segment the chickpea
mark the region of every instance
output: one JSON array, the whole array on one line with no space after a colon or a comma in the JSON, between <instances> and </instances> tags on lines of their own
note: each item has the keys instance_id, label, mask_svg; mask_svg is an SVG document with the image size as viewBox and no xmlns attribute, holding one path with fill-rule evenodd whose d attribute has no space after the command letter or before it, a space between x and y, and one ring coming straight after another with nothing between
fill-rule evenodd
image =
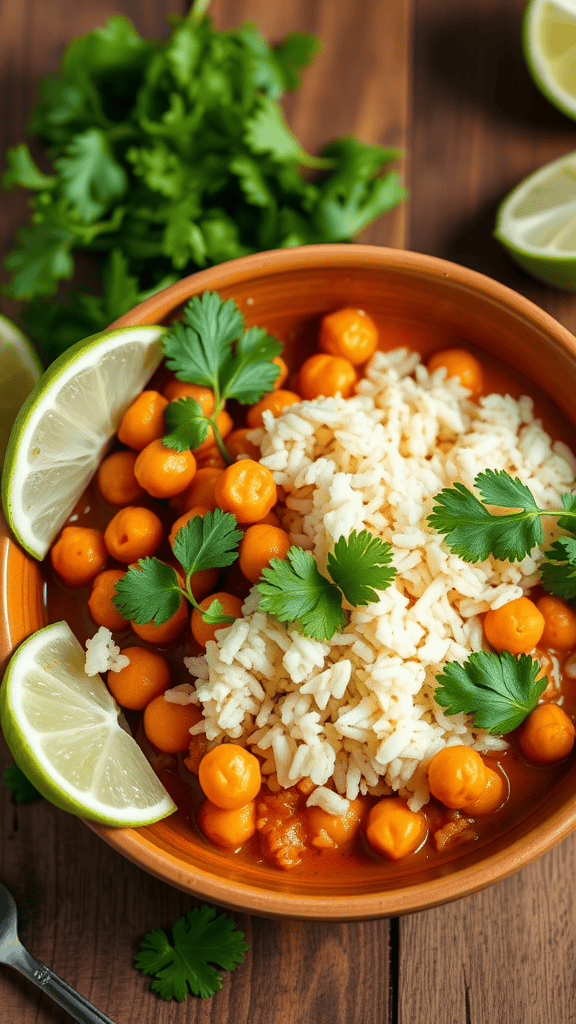
<instances>
[{"instance_id":1,"label":"chickpea","mask_svg":"<svg viewBox=\"0 0 576 1024\"><path fill-rule=\"evenodd\" d=\"M347 811L340 815L331 815L319 806L312 806L307 809L307 815L308 831L311 836L311 843L318 848L332 848L347 845L356 837L360 830L366 811L366 803L360 797L350 801Z\"/></svg>"},{"instance_id":2,"label":"chickpea","mask_svg":"<svg viewBox=\"0 0 576 1024\"><path fill-rule=\"evenodd\" d=\"M197 448L193 449L194 456L198 459L205 459L213 451L219 454L215 438L213 427L209 425L207 437ZM233 420L226 410L223 408L216 418L216 422L221 438L224 440L232 430L233 424Z\"/></svg>"},{"instance_id":3,"label":"chickpea","mask_svg":"<svg viewBox=\"0 0 576 1024\"><path fill-rule=\"evenodd\" d=\"M255 584L260 578L263 569L268 567L271 559L276 558L282 560L286 558L291 542L288 534L283 530L270 525L262 524L254 524L246 530L239 546L239 565L244 576L251 582Z\"/></svg>"},{"instance_id":4,"label":"chickpea","mask_svg":"<svg viewBox=\"0 0 576 1024\"><path fill-rule=\"evenodd\" d=\"M486 786L486 769L480 754L468 746L461 745L443 747L431 760L428 770L428 783L432 795L446 806L453 809L459 809L480 798Z\"/></svg>"},{"instance_id":5,"label":"chickpea","mask_svg":"<svg viewBox=\"0 0 576 1024\"><path fill-rule=\"evenodd\" d=\"M256 830L256 810L254 800L241 808L223 809L213 804L210 800L205 800L200 806L197 818L200 829L209 840L216 845L229 850L235 850L240 848L252 838Z\"/></svg>"},{"instance_id":6,"label":"chickpea","mask_svg":"<svg viewBox=\"0 0 576 1024\"><path fill-rule=\"evenodd\" d=\"M500 808L506 799L507 791L506 783L502 775L498 772L485 766L486 779L484 789L478 798L468 803L464 804L461 808L462 812L467 816L472 817L478 817L488 815L493 813Z\"/></svg>"},{"instance_id":7,"label":"chickpea","mask_svg":"<svg viewBox=\"0 0 576 1024\"><path fill-rule=\"evenodd\" d=\"M546 595L538 600L536 604L538 609L544 617L544 629L540 640L544 646L557 650L572 650L576 645L576 614L564 600L551 595Z\"/></svg>"},{"instance_id":8,"label":"chickpea","mask_svg":"<svg viewBox=\"0 0 576 1024\"><path fill-rule=\"evenodd\" d=\"M534 603L529 598L521 597L510 602L496 609L490 609L485 616L483 626L486 638L493 648L499 652L506 650L513 654L526 653L534 648L541 639L545 624L544 616Z\"/></svg>"},{"instance_id":9,"label":"chickpea","mask_svg":"<svg viewBox=\"0 0 576 1024\"><path fill-rule=\"evenodd\" d=\"M347 359L352 365L357 366L363 363L373 355L378 345L378 330L373 320L366 314L364 310L346 307L335 311L323 317L320 328L319 341L319 348L324 352Z\"/></svg>"},{"instance_id":10,"label":"chickpea","mask_svg":"<svg viewBox=\"0 0 576 1024\"><path fill-rule=\"evenodd\" d=\"M215 406L214 392L209 388L175 379L167 384L163 390L163 395L169 403L184 398L191 398L198 402L201 407L204 414L209 417L213 414Z\"/></svg>"},{"instance_id":11,"label":"chickpea","mask_svg":"<svg viewBox=\"0 0 576 1024\"><path fill-rule=\"evenodd\" d=\"M67 583L74 586L80 586L88 584L104 569L107 559L107 552L103 534L98 530L86 527L72 525L63 528L60 535L52 547L50 553L52 566L61 578Z\"/></svg>"},{"instance_id":12,"label":"chickpea","mask_svg":"<svg viewBox=\"0 0 576 1024\"><path fill-rule=\"evenodd\" d=\"M391 860L398 860L420 848L427 834L427 826L425 818L421 813L411 811L402 799L395 797L385 797L369 810L366 828L366 838L374 850Z\"/></svg>"},{"instance_id":13,"label":"chickpea","mask_svg":"<svg viewBox=\"0 0 576 1024\"><path fill-rule=\"evenodd\" d=\"M248 439L247 435L252 432L250 428L241 428L231 432L226 439L226 447L232 460L237 460L240 455L247 456L254 461L258 461L261 455L260 448Z\"/></svg>"},{"instance_id":14,"label":"chickpea","mask_svg":"<svg viewBox=\"0 0 576 1024\"><path fill-rule=\"evenodd\" d=\"M216 507L215 489L217 483L224 469L207 466L208 467L198 468L192 482L184 494L183 499L183 510L186 511L196 506L201 506L213 511Z\"/></svg>"},{"instance_id":15,"label":"chickpea","mask_svg":"<svg viewBox=\"0 0 576 1024\"><path fill-rule=\"evenodd\" d=\"M190 738L189 730L202 719L202 714L199 708L193 704L179 704L168 701L162 693L151 700L144 708L143 721L143 726L146 737L157 749L167 753L181 753L188 749Z\"/></svg>"},{"instance_id":16,"label":"chickpea","mask_svg":"<svg viewBox=\"0 0 576 1024\"><path fill-rule=\"evenodd\" d=\"M170 670L167 660L156 652L137 646L130 646L122 650L121 654L129 657L129 664L118 672L109 671L107 675L107 685L112 695L121 707L133 710L142 710L155 698L164 692L170 686Z\"/></svg>"},{"instance_id":17,"label":"chickpea","mask_svg":"<svg viewBox=\"0 0 576 1024\"><path fill-rule=\"evenodd\" d=\"M104 542L107 550L112 557L119 561L127 564L152 555L162 542L164 531L159 517L148 508L128 506L119 511L108 524L104 534Z\"/></svg>"},{"instance_id":18,"label":"chickpea","mask_svg":"<svg viewBox=\"0 0 576 1024\"><path fill-rule=\"evenodd\" d=\"M300 396L294 392L288 390L278 389L270 392L266 395L258 402L250 408L247 414L247 422L249 427L253 429L263 425L263 412L270 411L274 417L279 416L285 409L294 404L300 403L302 400Z\"/></svg>"},{"instance_id":19,"label":"chickpea","mask_svg":"<svg viewBox=\"0 0 576 1024\"><path fill-rule=\"evenodd\" d=\"M281 388L287 379L289 372L288 367L284 360L280 356L276 356L271 361L280 368L280 372L273 385L273 390L277 390Z\"/></svg>"},{"instance_id":20,"label":"chickpea","mask_svg":"<svg viewBox=\"0 0 576 1024\"><path fill-rule=\"evenodd\" d=\"M119 569L109 569L96 576L93 582L88 604L91 616L98 625L103 626L113 631L120 631L128 627L128 623L122 616L115 606L113 599L116 592L116 584L124 575L124 571Z\"/></svg>"},{"instance_id":21,"label":"chickpea","mask_svg":"<svg viewBox=\"0 0 576 1024\"><path fill-rule=\"evenodd\" d=\"M518 735L519 742L523 752L528 759L540 764L554 763L562 760L568 756L573 748L575 736L575 729L572 721L559 705L552 703L544 703L536 706L526 719L520 728Z\"/></svg>"},{"instance_id":22,"label":"chickpea","mask_svg":"<svg viewBox=\"0 0 576 1024\"><path fill-rule=\"evenodd\" d=\"M144 491L135 478L134 467L137 457L136 452L126 450L113 453L103 460L97 473L97 486L103 498L111 504L120 506L131 504L143 495Z\"/></svg>"},{"instance_id":23,"label":"chickpea","mask_svg":"<svg viewBox=\"0 0 576 1024\"><path fill-rule=\"evenodd\" d=\"M484 385L482 365L467 349L457 348L440 350L429 357L427 364L428 371L432 373L441 368L445 368L447 378L455 376L459 377L461 384L470 391L471 397L476 398L482 393Z\"/></svg>"},{"instance_id":24,"label":"chickpea","mask_svg":"<svg viewBox=\"0 0 576 1024\"><path fill-rule=\"evenodd\" d=\"M357 375L353 365L349 360L336 356L321 353L312 356L304 362L298 375L297 386L299 394L305 399L314 399L321 396L330 397L339 393L345 398L350 397L357 379Z\"/></svg>"},{"instance_id":25,"label":"chickpea","mask_svg":"<svg viewBox=\"0 0 576 1024\"><path fill-rule=\"evenodd\" d=\"M183 598L179 610L164 623L156 624L152 621L142 624L134 622L130 623L132 629L139 637L147 642L160 646L168 645L175 641L183 631L188 622L187 601Z\"/></svg>"},{"instance_id":26,"label":"chickpea","mask_svg":"<svg viewBox=\"0 0 576 1024\"><path fill-rule=\"evenodd\" d=\"M255 523L262 519L271 511L277 500L277 491L275 482L271 472L259 463L248 458L230 465L223 473L216 485L215 492L216 500L220 508L235 515L239 523Z\"/></svg>"},{"instance_id":27,"label":"chickpea","mask_svg":"<svg viewBox=\"0 0 576 1024\"><path fill-rule=\"evenodd\" d=\"M233 743L223 743L207 753L200 763L198 776L201 787L206 797L215 805L224 809L238 809L254 799L260 790L261 780L260 764L257 758L243 747Z\"/></svg>"},{"instance_id":28,"label":"chickpea","mask_svg":"<svg viewBox=\"0 0 576 1024\"><path fill-rule=\"evenodd\" d=\"M134 471L137 480L147 493L158 498L168 498L179 494L186 490L192 481L196 471L196 461L191 451L180 452L164 445L161 439L157 439L145 447L140 453L136 461Z\"/></svg>"},{"instance_id":29,"label":"chickpea","mask_svg":"<svg viewBox=\"0 0 576 1024\"><path fill-rule=\"evenodd\" d=\"M138 451L142 450L153 441L162 437L165 432L164 412L168 403L165 397L155 390L142 391L123 416L117 431L118 438L125 445Z\"/></svg>"},{"instance_id":30,"label":"chickpea","mask_svg":"<svg viewBox=\"0 0 576 1024\"><path fill-rule=\"evenodd\" d=\"M224 622L213 624L207 623L202 619L201 612L194 607L191 618L191 627L192 633L198 644L205 648L208 641L215 639L215 633L227 627L231 623ZM241 617L242 609L242 601L234 595L226 592L216 592L199 602L201 611L206 611L211 605L214 600L219 599L225 614L237 618Z\"/></svg>"},{"instance_id":31,"label":"chickpea","mask_svg":"<svg viewBox=\"0 0 576 1024\"><path fill-rule=\"evenodd\" d=\"M197 517L203 518L208 513L209 509L203 506L196 506L191 508L177 519L172 526L169 536L169 542L172 548L174 547L174 541L177 534L182 528L186 526L189 521Z\"/></svg>"}]
</instances>

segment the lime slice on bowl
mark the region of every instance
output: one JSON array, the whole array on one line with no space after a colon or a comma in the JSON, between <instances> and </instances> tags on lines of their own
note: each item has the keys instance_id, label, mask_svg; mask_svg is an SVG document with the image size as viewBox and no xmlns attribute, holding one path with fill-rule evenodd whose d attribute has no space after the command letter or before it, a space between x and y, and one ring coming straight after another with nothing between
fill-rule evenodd
<instances>
[{"instance_id":1,"label":"lime slice on bowl","mask_svg":"<svg viewBox=\"0 0 576 1024\"><path fill-rule=\"evenodd\" d=\"M516 262L529 273L548 284L568 290L576 289L576 151L543 166L521 181L504 199L497 212L494 234Z\"/></svg>"},{"instance_id":2,"label":"lime slice on bowl","mask_svg":"<svg viewBox=\"0 0 576 1024\"><path fill-rule=\"evenodd\" d=\"M0 690L0 721L6 741L17 764L42 795L58 807L87 819L115 827L135 827L157 821L172 813L176 807L130 733L123 717L100 676L87 676L84 670L85 652L66 623L58 622L34 633L17 649L10 662Z\"/></svg>"},{"instance_id":3,"label":"lime slice on bowl","mask_svg":"<svg viewBox=\"0 0 576 1024\"><path fill-rule=\"evenodd\" d=\"M165 329L156 325L116 329L93 336L71 347L53 362L20 410L13 427L7 449L2 480L2 499L6 518L14 534L24 548L37 559L42 559L97 468L124 411L150 378L162 359L160 339Z\"/></svg>"},{"instance_id":4,"label":"lime slice on bowl","mask_svg":"<svg viewBox=\"0 0 576 1024\"><path fill-rule=\"evenodd\" d=\"M19 329L7 318L0 314L0 468L2 464L11 429L19 409L38 381L42 372L41 363L31 343Z\"/></svg>"},{"instance_id":5,"label":"lime slice on bowl","mask_svg":"<svg viewBox=\"0 0 576 1024\"><path fill-rule=\"evenodd\" d=\"M524 55L535 84L550 102L570 118L576 119L576 0L531 0L526 9L523 18L522 38Z\"/></svg>"}]
</instances>

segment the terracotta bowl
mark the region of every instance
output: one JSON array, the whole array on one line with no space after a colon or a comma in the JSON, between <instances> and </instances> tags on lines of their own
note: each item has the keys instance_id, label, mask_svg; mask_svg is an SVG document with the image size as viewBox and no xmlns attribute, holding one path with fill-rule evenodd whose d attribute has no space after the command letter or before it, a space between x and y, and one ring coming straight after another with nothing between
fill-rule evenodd
<instances>
[{"instance_id":1,"label":"terracotta bowl","mask_svg":"<svg viewBox=\"0 0 576 1024\"><path fill-rule=\"evenodd\" d=\"M566 419L565 438L576 423L576 340L546 313L505 287L475 272L425 255L370 246L330 245L283 250L242 258L189 277L143 303L120 319L115 326L170 322L190 296L211 288L237 300L249 323L264 326L284 342L289 363L294 367L312 350L320 315L345 304L362 307L389 325L388 345L414 341L424 352L454 344L472 345L505 363L528 381L519 390L546 391ZM463 896L502 879L536 859L570 833L576 825L576 768L571 768L549 792L547 797L499 837L473 848L447 862L388 870L386 865L369 876L351 872L332 877L297 877L236 858L209 846L177 816L138 830L116 830L90 825L112 847L146 871L183 890L228 907L268 916L344 920L392 916L431 907ZM5 527L0 549L1 654L4 660L23 638L45 623L41 571L6 535Z\"/></svg>"}]
</instances>

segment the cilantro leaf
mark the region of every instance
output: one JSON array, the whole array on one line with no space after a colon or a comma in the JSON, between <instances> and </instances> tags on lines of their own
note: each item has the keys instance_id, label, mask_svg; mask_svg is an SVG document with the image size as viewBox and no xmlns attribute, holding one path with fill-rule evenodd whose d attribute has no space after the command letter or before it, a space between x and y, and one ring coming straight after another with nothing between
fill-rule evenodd
<instances>
[{"instance_id":1,"label":"cilantro leaf","mask_svg":"<svg viewBox=\"0 0 576 1024\"><path fill-rule=\"evenodd\" d=\"M18 300L27 300L39 296L47 296L56 293L58 281L70 278L74 270L74 264L71 253L75 241L72 232L45 224L37 224L33 229L21 228L18 234L19 248L9 253L3 265L14 274L11 283L3 289L6 295Z\"/></svg>"},{"instance_id":2,"label":"cilantro leaf","mask_svg":"<svg viewBox=\"0 0 576 1024\"><path fill-rule=\"evenodd\" d=\"M62 179L62 192L75 206L79 216L83 220L89 222L96 220L107 210L113 201L124 195L128 182L126 171L113 159L105 137L101 131L93 127L84 133L76 135L65 148L63 156L53 162Z\"/></svg>"},{"instance_id":3,"label":"cilantro leaf","mask_svg":"<svg viewBox=\"0 0 576 1024\"><path fill-rule=\"evenodd\" d=\"M182 1002L190 993L206 998L222 988L222 976L213 964L224 970L233 970L243 959L248 948L243 933L238 930L233 920L226 913L217 913L215 909L204 905L191 910L176 920L173 926L171 940L164 930L155 930L145 935L141 950L136 956L135 965L143 974L156 977L149 987L167 1001L172 998Z\"/></svg>"},{"instance_id":4,"label":"cilantro leaf","mask_svg":"<svg viewBox=\"0 0 576 1024\"><path fill-rule=\"evenodd\" d=\"M562 529L576 536L576 494L568 493L561 494L561 502L566 514L558 516L558 526Z\"/></svg>"},{"instance_id":5,"label":"cilantro leaf","mask_svg":"<svg viewBox=\"0 0 576 1024\"><path fill-rule=\"evenodd\" d=\"M396 574L396 570L390 566L392 558L392 549L390 545L366 530L358 532L354 531L347 538L341 537L336 541L333 553L328 554L327 565L331 578L342 591L347 601L352 605L365 605L378 600L377 591L383 591L390 585Z\"/></svg>"},{"instance_id":6,"label":"cilantro leaf","mask_svg":"<svg viewBox=\"0 0 576 1024\"><path fill-rule=\"evenodd\" d=\"M471 654L464 664L449 661L437 678L439 685L435 693L435 700L445 709L447 714L473 713L475 726L486 729L493 734L502 735L516 729L533 709L548 684L547 677L536 679L541 670L539 662L524 654L516 657L506 651L499 654L481 651Z\"/></svg>"},{"instance_id":7,"label":"cilantro leaf","mask_svg":"<svg viewBox=\"0 0 576 1024\"><path fill-rule=\"evenodd\" d=\"M206 623L211 625L226 623L231 623L235 621L235 617L225 614L221 601L216 597L210 604L207 609L202 609L201 614L202 620Z\"/></svg>"},{"instance_id":8,"label":"cilantro leaf","mask_svg":"<svg viewBox=\"0 0 576 1024\"><path fill-rule=\"evenodd\" d=\"M517 508L525 510L531 510L537 513L539 509L529 488L516 478L512 478L507 472L499 470L495 471L489 469L478 474L475 479L475 485L480 492L482 498L487 504L504 508Z\"/></svg>"},{"instance_id":9,"label":"cilantro leaf","mask_svg":"<svg viewBox=\"0 0 576 1024\"><path fill-rule=\"evenodd\" d=\"M402 155L400 151L384 147L366 146L353 137L342 137L323 149L323 153L336 161L338 169L320 185L319 199L314 214L315 225L323 240L338 241L349 240L371 222L403 201L407 194L396 171L391 170L378 177L386 164Z\"/></svg>"},{"instance_id":10,"label":"cilantro leaf","mask_svg":"<svg viewBox=\"0 0 576 1024\"><path fill-rule=\"evenodd\" d=\"M525 507L522 512L493 515L466 486L457 482L450 488L443 489L435 498L436 502L431 513L427 518L429 525L445 536L449 547L466 561L483 561L492 554L499 559L514 561L523 559L535 546L541 544L544 534L539 511L529 491L521 483L510 478L507 486L502 478L505 474L479 474L476 480L491 497L502 494L506 486L508 493L513 493L514 507L519 507L521 498ZM524 489L530 497L531 503L523 495Z\"/></svg>"},{"instance_id":11,"label":"cilantro leaf","mask_svg":"<svg viewBox=\"0 0 576 1024\"><path fill-rule=\"evenodd\" d=\"M260 595L259 608L274 615L282 622L300 621L305 635L320 640L330 639L338 629L342 629L346 621L346 615L342 608L340 590L318 571L312 552L293 546L288 551L286 560L272 559L269 568L263 569L263 579L256 585Z\"/></svg>"},{"instance_id":12,"label":"cilantro leaf","mask_svg":"<svg viewBox=\"0 0 576 1024\"><path fill-rule=\"evenodd\" d=\"M9 190L17 186L33 190L50 189L54 187L56 180L55 176L46 175L38 168L33 160L27 145L23 143L8 150L6 156L9 165L2 178L3 189Z\"/></svg>"},{"instance_id":13,"label":"cilantro leaf","mask_svg":"<svg viewBox=\"0 0 576 1024\"><path fill-rule=\"evenodd\" d=\"M576 599L576 539L572 537L562 537L553 543L550 549L545 554L546 561L540 563L540 569L542 584L547 591L568 601Z\"/></svg>"},{"instance_id":14,"label":"cilantro leaf","mask_svg":"<svg viewBox=\"0 0 576 1024\"><path fill-rule=\"evenodd\" d=\"M320 169L330 169L334 167L334 162L331 158L311 156L304 151L285 121L281 107L267 95L259 95L256 100L254 113L245 121L244 137L246 144L254 154L270 154L279 162L293 161L303 166Z\"/></svg>"},{"instance_id":15,"label":"cilantro leaf","mask_svg":"<svg viewBox=\"0 0 576 1024\"><path fill-rule=\"evenodd\" d=\"M137 567L132 565L116 584L113 604L126 620L140 624L152 622L157 625L167 621L179 610L183 595L176 570L155 558L143 558L138 560Z\"/></svg>"},{"instance_id":16,"label":"cilantro leaf","mask_svg":"<svg viewBox=\"0 0 576 1024\"><path fill-rule=\"evenodd\" d=\"M36 788L28 779L18 765L14 762L6 768L3 774L2 780L4 787L12 792L13 800L18 803L28 803L39 799L41 795Z\"/></svg>"},{"instance_id":17,"label":"cilantro leaf","mask_svg":"<svg viewBox=\"0 0 576 1024\"><path fill-rule=\"evenodd\" d=\"M220 378L220 392L242 404L253 404L271 389L281 370L271 360L281 353L282 345L262 328L252 327L238 340L234 353L222 366Z\"/></svg>"},{"instance_id":18,"label":"cilantro leaf","mask_svg":"<svg viewBox=\"0 0 576 1024\"><path fill-rule=\"evenodd\" d=\"M320 40L311 33L295 31L291 33L280 43L274 47L274 55L282 70L284 88L288 91L295 91L300 87L301 81L300 71L309 65L321 48Z\"/></svg>"},{"instance_id":19,"label":"cilantro leaf","mask_svg":"<svg viewBox=\"0 0 576 1024\"><path fill-rule=\"evenodd\" d=\"M169 403L166 407L164 413L165 425L170 432L163 437L163 444L178 451L183 452L191 448L196 448L208 437L209 425L201 406L196 400L190 397L185 397Z\"/></svg>"},{"instance_id":20,"label":"cilantro leaf","mask_svg":"<svg viewBox=\"0 0 576 1024\"><path fill-rule=\"evenodd\" d=\"M244 331L244 319L233 299L223 301L216 292L205 292L200 296L194 296L184 309L183 323L177 321L163 339L163 347L168 368L174 371L178 379L191 381L214 389L220 368L230 356L233 341Z\"/></svg>"},{"instance_id":21,"label":"cilantro leaf","mask_svg":"<svg viewBox=\"0 0 576 1024\"><path fill-rule=\"evenodd\" d=\"M221 568L232 564L238 556L236 549L243 535L237 528L237 522L235 516L218 509L206 513L204 517L196 516L189 520L176 534L173 547L174 554L188 575L209 568Z\"/></svg>"}]
</instances>

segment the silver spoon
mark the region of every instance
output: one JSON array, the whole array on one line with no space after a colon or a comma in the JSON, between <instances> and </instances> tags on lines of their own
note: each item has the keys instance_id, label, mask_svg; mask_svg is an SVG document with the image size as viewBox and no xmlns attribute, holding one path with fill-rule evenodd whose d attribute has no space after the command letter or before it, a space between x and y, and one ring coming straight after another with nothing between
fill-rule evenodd
<instances>
[{"instance_id":1,"label":"silver spoon","mask_svg":"<svg viewBox=\"0 0 576 1024\"><path fill-rule=\"evenodd\" d=\"M114 1024L112 1020L100 1011L43 963L35 959L21 943L17 931L17 911L15 901L7 888L0 882L0 961L16 968L45 992L81 1024Z\"/></svg>"}]
</instances>

